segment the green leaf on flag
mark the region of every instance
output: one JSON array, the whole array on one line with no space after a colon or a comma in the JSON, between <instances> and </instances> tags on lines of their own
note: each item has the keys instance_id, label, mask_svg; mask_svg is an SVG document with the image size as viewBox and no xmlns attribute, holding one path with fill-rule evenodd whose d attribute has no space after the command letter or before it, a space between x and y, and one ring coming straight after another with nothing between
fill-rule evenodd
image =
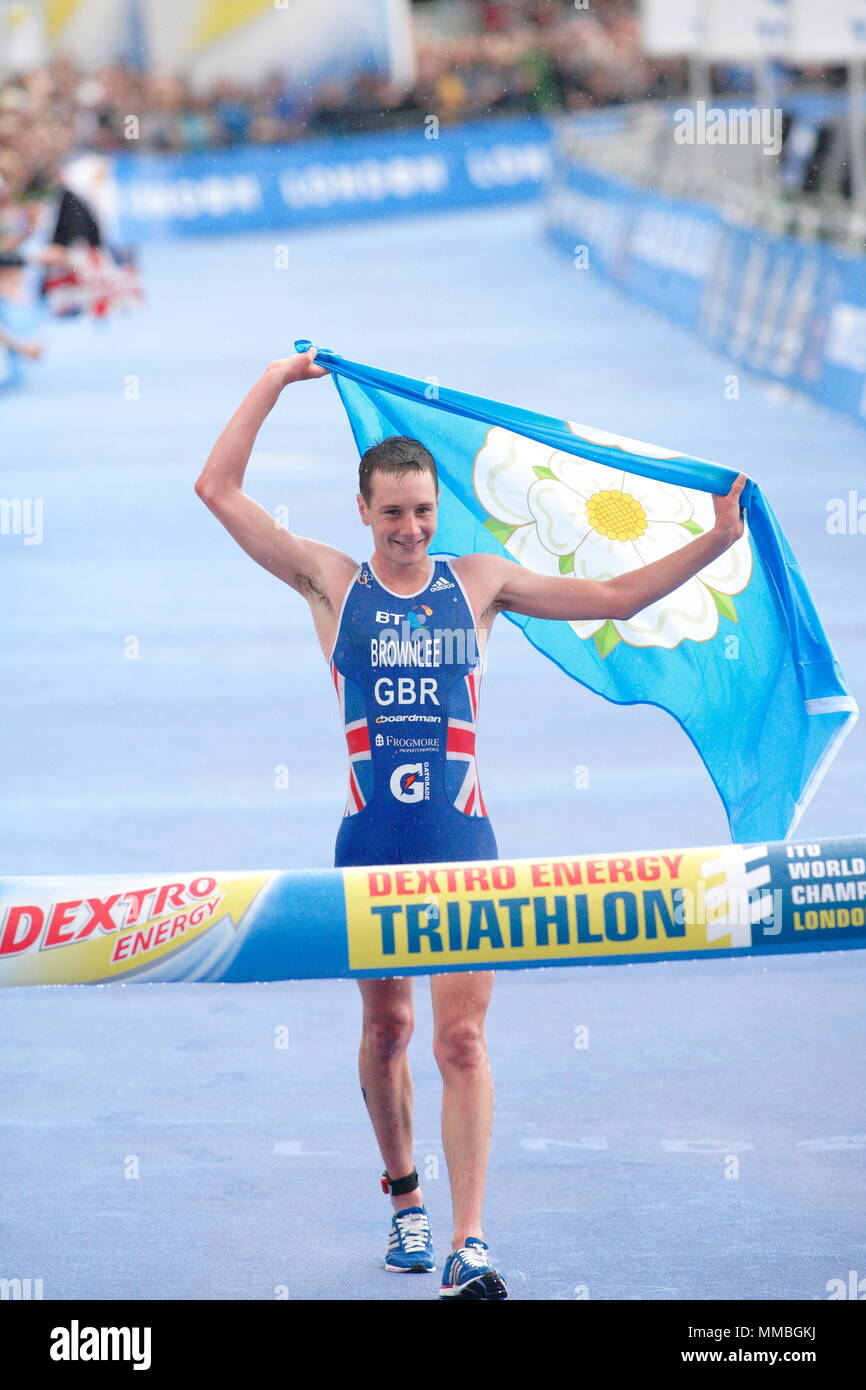
<instances>
[{"instance_id":1,"label":"green leaf on flag","mask_svg":"<svg viewBox=\"0 0 866 1390\"><path fill-rule=\"evenodd\" d=\"M738 617L734 603L732 598L715 590L711 586L705 585L713 599L719 613L734 622L738 622Z\"/></svg>"},{"instance_id":2,"label":"green leaf on flag","mask_svg":"<svg viewBox=\"0 0 866 1390\"><path fill-rule=\"evenodd\" d=\"M612 620L607 620L601 629L596 632L592 637L599 655L603 660L610 653L621 640L620 636Z\"/></svg>"},{"instance_id":3,"label":"green leaf on flag","mask_svg":"<svg viewBox=\"0 0 866 1390\"><path fill-rule=\"evenodd\" d=\"M573 574L574 570L574 554L559 556L559 570L561 575Z\"/></svg>"},{"instance_id":4,"label":"green leaf on flag","mask_svg":"<svg viewBox=\"0 0 866 1390\"><path fill-rule=\"evenodd\" d=\"M485 520L484 525L503 546L517 528L517 526L505 523L494 517L489 517Z\"/></svg>"},{"instance_id":5,"label":"green leaf on flag","mask_svg":"<svg viewBox=\"0 0 866 1390\"><path fill-rule=\"evenodd\" d=\"M550 468L546 466L538 465L533 467L533 471L538 479L554 479L556 476Z\"/></svg>"},{"instance_id":6,"label":"green leaf on flag","mask_svg":"<svg viewBox=\"0 0 866 1390\"><path fill-rule=\"evenodd\" d=\"M680 523L684 528L694 535L703 534L703 529L699 524L692 520L691 520Z\"/></svg>"}]
</instances>

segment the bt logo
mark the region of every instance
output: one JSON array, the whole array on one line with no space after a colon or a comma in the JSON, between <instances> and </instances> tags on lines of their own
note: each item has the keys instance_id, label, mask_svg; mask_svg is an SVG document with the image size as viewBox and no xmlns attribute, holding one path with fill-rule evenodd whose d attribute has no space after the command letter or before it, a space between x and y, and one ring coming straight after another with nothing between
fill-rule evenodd
<instances>
[{"instance_id":1,"label":"bt logo","mask_svg":"<svg viewBox=\"0 0 866 1390\"><path fill-rule=\"evenodd\" d=\"M389 624L393 621L395 625L406 619L410 628L415 629L426 624L428 618L432 616L433 612L432 608L424 604L419 604L412 608L407 613L379 610L375 611L375 621L380 624Z\"/></svg>"}]
</instances>

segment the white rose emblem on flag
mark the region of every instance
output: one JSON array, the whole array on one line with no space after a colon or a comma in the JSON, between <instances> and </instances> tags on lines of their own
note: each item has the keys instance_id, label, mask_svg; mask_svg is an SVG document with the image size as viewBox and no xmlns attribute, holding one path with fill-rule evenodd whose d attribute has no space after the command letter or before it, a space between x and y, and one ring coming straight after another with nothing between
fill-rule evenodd
<instances>
[{"instance_id":1,"label":"white rose emblem on flag","mask_svg":"<svg viewBox=\"0 0 866 1390\"><path fill-rule=\"evenodd\" d=\"M515 559L532 571L552 575L569 575L588 580L608 580L673 553L715 524L712 494L665 483L559 451L500 427L493 427L475 458L473 476L475 493L488 515L485 525ZM747 587L752 571L752 552L747 532L717 559L672 592L628 619L614 618L571 621L570 626L583 639L593 638L600 656L605 658L621 640L634 647L675 649L683 640L708 641L717 634L719 615L738 621L733 597ZM591 441L662 459L676 459L678 454L569 422L571 431Z\"/></svg>"}]
</instances>

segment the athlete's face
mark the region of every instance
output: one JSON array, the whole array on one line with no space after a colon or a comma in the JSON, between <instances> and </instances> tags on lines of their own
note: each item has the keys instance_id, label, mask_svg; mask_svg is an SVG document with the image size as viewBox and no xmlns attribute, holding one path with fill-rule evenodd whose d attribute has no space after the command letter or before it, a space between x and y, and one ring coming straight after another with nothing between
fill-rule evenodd
<instances>
[{"instance_id":1,"label":"athlete's face","mask_svg":"<svg viewBox=\"0 0 866 1390\"><path fill-rule=\"evenodd\" d=\"M438 495L430 472L409 472L399 477L374 471L371 476L371 500L368 506L359 493L357 498L362 521L372 529L376 550L397 565L411 565L423 560L436 529Z\"/></svg>"}]
</instances>

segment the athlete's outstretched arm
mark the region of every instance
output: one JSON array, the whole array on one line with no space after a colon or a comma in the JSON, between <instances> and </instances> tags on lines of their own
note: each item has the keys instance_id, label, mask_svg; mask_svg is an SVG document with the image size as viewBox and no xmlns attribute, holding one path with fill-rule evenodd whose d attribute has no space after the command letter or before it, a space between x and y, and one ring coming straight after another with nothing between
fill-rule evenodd
<instances>
[{"instance_id":1,"label":"athlete's outstretched arm","mask_svg":"<svg viewBox=\"0 0 866 1390\"><path fill-rule=\"evenodd\" d=\"M502 559L502 583L492 603L497 609L517 612L529 616L573 621L598 618L630 618L677 588L707 566L732 545L744 532L738 501L747 477L740 473L726 496L713 496L715 515L714 527L670 555L609 580L599 581L541 575Z\"/></svg>"},{"instance_id":2,"label":"athlete's outstretched arm","mask_svg":"<svg viewBox=\"0 0 866 1390\"><path fill-rule=\"evenodd\" d=\"M268 511L243 491L244 475L255 440L261 426L287 384L328 375L327 370L314 364L315 348L306 353L272 362L249 392L220 435L195 486L196 493L249 555L271 573L307 594L331 559L349 560L321 543L297 536L282 527Z\"/></svg>"}]
</instances>

